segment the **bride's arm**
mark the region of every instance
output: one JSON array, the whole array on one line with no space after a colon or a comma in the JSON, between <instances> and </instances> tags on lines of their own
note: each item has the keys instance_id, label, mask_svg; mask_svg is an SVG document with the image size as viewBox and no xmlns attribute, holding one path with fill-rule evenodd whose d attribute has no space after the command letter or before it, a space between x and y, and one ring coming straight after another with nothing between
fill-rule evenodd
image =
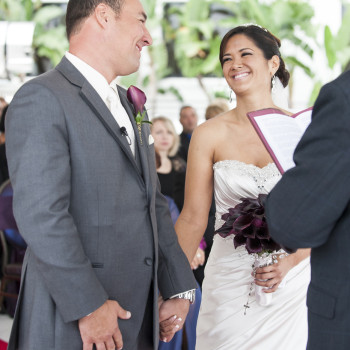
<instances>
[{"instance_id":1,"label":"bride's arm","mask_svg":"<svg viewBox=\"0 0 350 350\"><path fill-rule=\"evenodd\" d=\"M276 263L262 268L257 268L255 276L255 283L260 286L270 288L265 290L265 293L271 293L277 290L279 285L290 269L299 264L301 261L310 256L311 249L298 249L295 253L291 254L286 257L282 258ZM268 280L266 281L258 281L260 280Z\"/></svg>"},{"instance_id":2,"label":"bride's arm","mask_svg":"<svg viewBox=\"0 0 350 350\"><path fill-rule=\"evenodd\" d=\"M207 123L204 123L196 128L192 136L189 150L186 174L185 189L185 196L184 205L180 215L175 225L175 229L178 236L179 242L189 261L191 263L205 231L208 221L208 215L212 200L213 188L213 158L214 154L213 139L215 139L213 132L209 130Z\"/></svg>"}]
</instances>

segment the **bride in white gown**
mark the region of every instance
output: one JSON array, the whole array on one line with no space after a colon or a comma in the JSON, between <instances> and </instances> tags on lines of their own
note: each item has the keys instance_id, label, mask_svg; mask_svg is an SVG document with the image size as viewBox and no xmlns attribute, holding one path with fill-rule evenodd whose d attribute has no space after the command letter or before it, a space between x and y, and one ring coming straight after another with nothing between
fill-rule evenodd
<instances>
[{"instance_id":1,"label":"bride in white gown","mask_svg":"<svg viewBox=\"0 0 350 350\"><path fill-rule=\"evenodd\" d=\"M187 167L185 200L184 207L175 227L178 234L180 243L188 258L191 262L205 229L213 191L215 196L216 208L216 230L222 226L221 216L240 202L241 198L257 198L260 193L267 194L280 179L281 175L246 116L247 112L267 108L279 108L273 102L271 95L274 77L278 77L284 87L288 84L289 74L286 70L279 51L280 41L265 29L254 25L236 27L228 32L222 41L220 49L220 59L226 80L236 95L237 103L235 108L199 126L192 136ZM225 238L215 234L214 243L206 267L202 295L202 303L197 326L197 350L268 350L272 349L301 350L306 348L307 338L307 325L306 292L310 277L309 260L310 251L305 249L289 255L269 266L256 269L255 280L252 274L252 255L248 254L244 246L235 249L232 235ZM272 295L272 300L268 306L260 306L254 293L254 283L264 288L266 293Z\"/></svg>"}]
</instances>

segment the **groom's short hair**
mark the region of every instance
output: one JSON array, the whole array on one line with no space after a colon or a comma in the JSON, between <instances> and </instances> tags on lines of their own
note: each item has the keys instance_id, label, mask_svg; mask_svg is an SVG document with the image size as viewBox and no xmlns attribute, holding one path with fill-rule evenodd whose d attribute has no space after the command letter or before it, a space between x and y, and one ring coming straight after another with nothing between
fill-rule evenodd
<instances>
[{"instance_id":1,"label":"groom's short hair","mask_svg":"<svg viewBox=\"0 0 350 350\"><path fill-rule=\"evenodd\" d=\"M67 7L66 16L66 32L68 40L73 33L77 33L79 31L81 23L88 17L92 14L96 7L101 3L105 4L112 8L118 18L121 11L122 6L126 0L69 0Z\"/></svg>"}]
</instances>

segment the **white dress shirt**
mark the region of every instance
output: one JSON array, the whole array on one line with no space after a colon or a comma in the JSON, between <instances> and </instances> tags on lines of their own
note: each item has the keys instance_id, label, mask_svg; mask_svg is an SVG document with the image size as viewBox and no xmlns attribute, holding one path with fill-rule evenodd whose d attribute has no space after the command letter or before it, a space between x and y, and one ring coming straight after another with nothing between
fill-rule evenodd
<instances>
[{"instance_id":1,"label":"white dress shirt","mask_svg":"<svg viewBox=\"0 0 350 350\"><path fill-rule=\"evenodd\" d=\"M128 136L127 139L131 149L134 156L135 154L135 134L129 117L121 103L117 88L116 77L109 85L104 76L82 60L69 52L65 52L65 57L74 65L93 87L110 110L112 114L119 126L125 128Z\"/></svg>"}]
</instances>

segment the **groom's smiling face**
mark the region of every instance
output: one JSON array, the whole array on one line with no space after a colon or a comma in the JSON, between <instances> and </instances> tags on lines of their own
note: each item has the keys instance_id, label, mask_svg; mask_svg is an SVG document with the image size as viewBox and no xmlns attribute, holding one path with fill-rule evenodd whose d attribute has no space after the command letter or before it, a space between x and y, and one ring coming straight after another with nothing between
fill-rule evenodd
<instances>
[{"instance_id":1,"label":"groom's smiling face","mask_svg":"<svg viewBox=\"0 0 350 350\"><path fill-rule=\"evenodd\" d=\"M111 16L111 22L109 28L110 50L111 59L117 70L116 75L127 75L132 73L139 69L141 52L142 48L152 44L152 39L150 34L146 27L146 23L147 17L142 5L139 0L126 0L123 5L119 16ZM111 8L110 11L114 12Z\"/></svg>"}]
</instances>

